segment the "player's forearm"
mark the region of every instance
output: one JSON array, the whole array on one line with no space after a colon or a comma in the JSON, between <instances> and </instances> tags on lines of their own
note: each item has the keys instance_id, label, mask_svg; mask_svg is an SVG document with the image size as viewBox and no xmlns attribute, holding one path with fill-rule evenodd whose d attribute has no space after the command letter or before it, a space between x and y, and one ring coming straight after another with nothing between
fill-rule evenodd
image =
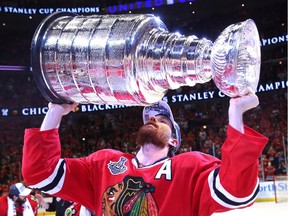
<instances>
[{"instance_id":1,"label":"player's forearm","mask_svg":"<svg viewBox=\"0 0 288 216\"><path fill-rule=\"evenodd\" d=\"M61 110L56 108L50 108L47 113L42 123L40 130L41 131L51 130L52 129L59 128L60 123L63 115Z\"/></svg>"},{"instance_id":2,"label":"player's forearm","mask_svg":"<svg viewBox=\"0 0 288 216\"><path fill-rule=\"evenodd\" d=\"M238 131L242 133L244 133L244 126L243 119L243 115L242 111L241 111L236 107L230 106L229 109L229 122L230 126L231 126Z\"/></svg>"},{"instance_id":3,"label":"player's forearm","mask_svg":"<svg viewBox=\"0 0 288 216\"><path fill-rule=\"evenodd\" d=\"M241 96L233 98L230 99L230 104L228 113L229 115L229 124L235 129L242 133L244 133L243 114L247 111L258 106L259 102L258 98L253 91L249 88L245 94Z\"/></svg>"}]
</instances>

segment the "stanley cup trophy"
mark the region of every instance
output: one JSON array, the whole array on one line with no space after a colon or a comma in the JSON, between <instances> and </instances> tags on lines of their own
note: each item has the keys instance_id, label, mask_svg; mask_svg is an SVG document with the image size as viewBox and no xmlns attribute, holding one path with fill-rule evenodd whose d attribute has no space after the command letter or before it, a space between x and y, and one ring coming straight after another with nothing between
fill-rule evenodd
<instances>
[{"instance_id":1,"label":"stanley cup trophy","mask_svg":"<svg viewBox=\"0 0 288 216\"><path fill-rule=\"evenodd\" d=\"M256 91L260 73L260 42L258 32L254 21L250 19L227 27L220 35L214 43L206 39L199 39L195 36L185 36L175 33L170 33L163 22L151 14L133 15L103 15L81 16L66 12L57 12L47 17L39 26L34 35L31 48L32 68L35 80L40 91L47 100L54 103L68 103L75 102L85 104L133 105L142 106L149 105L162 99L168 90L176 89L182 86L193 86L199 83L206 83L212 79L218 88L229 97L235 97L244 93L248 87Z\"/></svg>"}]
</instances>

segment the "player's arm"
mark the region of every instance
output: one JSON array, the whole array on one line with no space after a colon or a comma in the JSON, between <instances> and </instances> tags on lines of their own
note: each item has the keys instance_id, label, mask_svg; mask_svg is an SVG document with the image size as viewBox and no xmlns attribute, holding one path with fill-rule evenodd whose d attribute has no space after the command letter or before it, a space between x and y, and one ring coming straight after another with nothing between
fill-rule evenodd
<instances>
[{"instance_id":1,"label":"player's arm","mask_svg":"<svg viewBox=\"0 0 288 216\"><path fill-rule=\"evenodd\" d=\"M258 192L259 187L258 172L258 159L262 152L268 140L267 138L248 127L244 126L243 121L243 113L255 107L259 104L258 97L250 91L246 91L248 93L240 97L230 99L229 114L229 125L227 131L227 138L222 147L222 159L221 167L211 172L208 180L211 193L214 200L219 204L226 208L231 209L243 207L251 205L254 201Z\"/></svg>"},{"instance_id":2,"label":"player's arm","mask_svg":"<svg viewBox=\"0 0 288 216\"><path fill-rule=\"evenodd\" d=\"M80 159L74 159L73 166L70 166L71 163L68 164L66 160L61 158L61 145L58 130L61 120L61 118L75 108L76 104L65 104L61 105L55 104L49 104L49 109L44 119L40 129L39 128L25 129L22 165L22 173L25 181L30 187L38 189L48 194L55 195L67 200L74 200L76 188L81 186L82 193L77 194L77 199L81 199L88 202L87 206L91 206L93 199L92 192L89 181L90 172L88 163L84 158ZM67 159L70 161L73 159Z\"/></svg>"},{"instance_id":3,"label":"player's arm","mask_svg":"<svg viewBox=\"0 0 288 216\"><path fill-rule=\"evenodd\" d=\"M42 123L41 128L33 128L25 130L24 138L24 142L22 162L22 173L25 180L28 185L34 185L40 182L44 179L49 178L49 179L45 181L51 181L51 177L48 176L53 174L53 170L58 169L59 171L64 169L64 162L61 158L61 145L58 130L62 117L67 114L76 107L76 104L64 104L62 105L49 103L49 109L46 114Z\"/></svg>"}]
</instances>

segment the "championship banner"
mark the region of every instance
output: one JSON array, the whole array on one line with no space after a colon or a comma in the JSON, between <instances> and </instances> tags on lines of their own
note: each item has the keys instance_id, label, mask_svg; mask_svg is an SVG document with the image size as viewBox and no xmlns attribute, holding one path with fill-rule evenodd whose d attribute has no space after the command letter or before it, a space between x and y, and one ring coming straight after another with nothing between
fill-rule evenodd
<instances>
[{"instance_id":1,"label":"championship banner","mask_svg":"<svg viewBox=\"0 0 288 216\"><path fill-rule=\"evenodd\" d=\"M25 14L30 15L34 15L38 14L42 15L46 15L61 11L64 12L69 12L83 14L94 14L99 13L101 9L100 6L92 7L64 7L54 8L50 7L46 8L39 8L25 7L10 6L0 5L0 13ZM115 5L108 6L107 8L103 8L112 14L115 13L121 13L130 11L143 9L147 9L164 6L167 5L172 5L180 3L191 3L197 1L195 0L141 0L138 1L130 3L123 3Z\"/></svg>"},{"instance_id":2,"label":"championship banner","mask_svg":"<svg viewBox=\"0 0 288 216\"><path fill-rule=\"evenodd\" d=\"M229 97L225 95L219 90L215 89L216 90L204 91L197 91L192 93L186 94L175 94L163 97L163 100L170 104L189 103L196 101L202 101L216 99L225 98ZM21 116L30 116L45 115L49 109L46 105L42 107L24 107L18 108L4 107L0 107L0 118L6 117ZM104 111L109 111L117 109L124 109L130 106L120 105L96 104L80 104L78 112L82 113L86 113ZM288 85L288 81L282 80L284 81L278 81L270 83L262 84L258 85L257 92L260 93L282 90L283 89L287 89Z\"/></svg>"},{"instance_id":3,"label":"championship banner","mask_svg":"<svg viewBox=\"0 0 288 216\"><path fill-rule=\"evenodd\" d=\"M100 11L100 7L77 7L69 8L71 7L52 8L25 8L21 7L5 6L0 6L0 13L6 13L17 14L36 15L38 14L43 15L47 15L52 13L61 11L64 12L69 12L83 14L83 13L87 14L91 13L92 14L99 13Z\"/></svg>"}]
</instances>

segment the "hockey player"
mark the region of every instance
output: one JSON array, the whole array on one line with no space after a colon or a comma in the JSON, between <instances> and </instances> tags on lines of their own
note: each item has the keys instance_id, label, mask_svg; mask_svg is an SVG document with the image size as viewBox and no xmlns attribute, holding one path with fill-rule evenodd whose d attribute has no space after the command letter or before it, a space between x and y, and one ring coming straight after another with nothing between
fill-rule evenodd
<instances>
[{"instance_id":1,"label":"hockey player","mask_svg":"<svg viewBox=\"0 0 288 216\"><path fill-rule=\"evenodd\" d=\"M8 195L7 195L0 197L0 216L16 216L20 215L27 216L37 216L38 210L37 208L38 204L36 200L31 197L30 192L31 194L31 189L27 188L21 183L14 183L16 184L11 185L9 189Z\"/></svg>"},{"instance_id":2,"label":"hockey player","mask_svg":"<svg viewBox=\"0 0 288 216\"><path fill-rule=\"evenodd\" d=\"M211 156L198 152L190 152L174 155L181 142L179 128L174 119L169 105L162 101L150 107L145 107L143 111L143 120L145 124L139 130L137 141L140 148L136 155L125 153L110 149L100 150L85 158L60 158L61 152L58 130L62 116L68 114L78 104L49 104L49 109L40 128L25 129L25 141L23 153L23 165L22 169L24 178L30 187L39 189L43 192L77 202L94 211L96 215L145 215L178 216L199 215L208 216L215 212L221 212L252 205L259 190L258 169L258 159L268 140L266 137L243 125L243 113L257 106L259 102L257 96L249 90L246 94L240 97L230 99L229 114L229 125L227 131L227 138L222 148L222 161Z\"/></svg>"}]
</instances>

